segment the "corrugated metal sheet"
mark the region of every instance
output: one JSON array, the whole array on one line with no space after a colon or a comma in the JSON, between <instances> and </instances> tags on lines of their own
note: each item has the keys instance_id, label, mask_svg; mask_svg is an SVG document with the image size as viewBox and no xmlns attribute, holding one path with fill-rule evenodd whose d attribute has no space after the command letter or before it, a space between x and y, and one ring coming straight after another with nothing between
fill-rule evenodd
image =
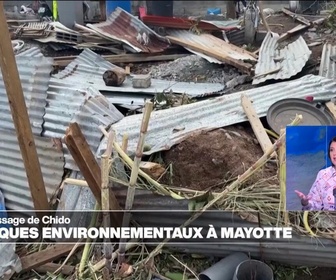
<instances>
[{"instance_id":1,"label":"corrugated metal sheet","mask_svg":"<svg viewBox=\"0 0 336 280\"><path fill-rule=\"evenodd\" d=\"M294 76L300 72L306 64L312 52L310 50L302 36L301 36L295 41L283 47L281 46L285 43L279 43L277 37L273 37L270 31L266 36L260 48L258 62L255 68L255 75L253 79L253 85L259 84L268 80L283 80Z\"/></svg>"},{"instance_id":2,"label":"corrugated metal sheet","mask_svg":"<svg viewBox=\"0 0 336 280\"><path fill-rule=\"evenodd\" d=\"M288 98L303 98L309 94L318 98L333 98L336 94L336 82L320 76L308 75L296 80L283 82L228 95L177 107L153 112L149 124L148 132L146 136L146 143L152 149L144 154L151 154L158 151L170 149L171 146L178 143L191 134L199 130L212 129L223 127L233 124L243 122L248 120L241 105L241 94L244 93L252 100L256 111L259 117L265 116L269 107L275 102L281 99ZM142 117L142 114L126 117L112 126L116 133L117 139L121 144L123 134L128 134L129 139L128 146L128 150L133 156L137 145ZM101 151L105 150L106 144L105 139L100 146ZM184 128L184 130L175 132L174 128Z\"/></svg>"},{"instance_id":3,"label":"corrugated metal sheet","mask_svg":"<svg viewBox=\"0 0 336 280\"><path fill-rule=\"evenodd\" d=\"M242 28L238 30L235 30L225 31L225 33L230 43L231 43L235 45L243 45L245 42L245 27Z\"/></svg>"},{"instance_id":4,"label":"corrugated metal sheet","mask_svg":"<svg viewBox=\"0 0 336 280\"><path fill-rule=\"evenodd\" d=\"M256 57L251 53L238 47L228 43L210 34L203 34L199 35L183 30L167 30L169 40L186 48L196 54L202 53L204 58L207 59L206 57L209 56L217 60L228 64L238 68L239 69L244 72L250 72L252 67L251 62L257 61Z\"/></svg>"},{"instance_id":5,"label":"corrugated metal sheet","mask_svg":"<svg viewBox=\"0 0 336 280\"><path fill-rule=\"evenodd\" d=\"M0 188L5 197L6 208L13 210L34 210L27 178L16 134L16 132L12 130L0 130L0 152L1 156L0 167ZM35 142L45 184L48 198L52 196L60 184L61 184L64 171L64 159L63 154L60 148L60 139L51 139L38 136L35 136Z\"/></svg>"},{"instance_id":6,"label":"corrugated metal sheet","mask_svg":"<svg viewBox=\"0 0 336 280\"><path fill-rule=\"evenodd\" d=\"M232 28L232 30L239 29L241 26L241 21L239 20L201 20L201 22L203 22L211 24L219 28L219 29Z\"/></svg>"},{"instance_id":7,"label":"corrugated metal sheet","mask_svg":"<svg viewBox=\"0 0 336 280\"><path fill-rule=\"evenodd\" d=\"M262 258L267 261L276 261L281 263L294 265L332 267L336 267L336 260L335 255L336 245L333 240L323 239L316 240L310 237L294 235L293 239L289 241L274 240L266 244L264 239L259 243L243 243L219 244L211 244L211 240L204 240L203 244L184 243L183 245L167 244L168 248L188 253L193 253L202 254L210 256L225 257L234 252L245 252L255 258ZM136 189L134 204L133 210L153 210L145 213L133 213L133 217L141 226L156 227L160 226L167 227L177 227L181 225L190 217L190 213L181 211L182 210L188 210L188 201L184 200L175 200L171 198L153 194L152 192ZM243 220L230 212L223 212L208 212L201 215L192 225L196 227L203 227L207 229L210 224L217 228L235 226L248 227L256 225ZM65 189L72 190L69 197L69 192L62 194L61 201L67 202L67 208L61 208L69 211L79 209L75 205L70 203L70 198L89 209L88 204L84 201L90 201L91 209L93 209L93 195L87 187L79 187L65 184ZM113 186L113 190L122 208L124 208L127 190L126 187L119 187ZM158 212L161 211L169 211L169 215ZM218 229L217 235L221 235Z\"/></svg>"},{"instance_id":8,"label":"corrugated metal sheet","mask_svg":"<svg viewBox=\"0 0 336 280\"><path fill-rule=\"evenodd\" d=\"M44 112L44 108L46 104L46 90L47 90L53 63L51 58L46 58L42 56L35 56L22 55L16 56L16 60L27 108L33 133L40 136L42 129L43 118ZM2 73L0 73L0 112L1 118L0 125L0 129L15 129L14 126L6 92L2 77Z\"/></svg>"},{"instance_id":9,"label":"corrugated metal sheet","mask_svg":"<svg viewBox=\"0 0 336 280\"><path fill-rule=\"evenodd\" d=\"M163 51L169 47L169 42L166 38L159 35L147 26L141 21L129 13L119 7L118 6L111 15L106 22L95 24L87 24L87 28L88 27L105 36L114 40L122 42L129 46L137 52L159 53ZM148 45L145 46L137 41L137 36L140 32L142 35L145 31L149 37Z\"/></svg>"},{"instance_id":10,"label":"corrugated metal sheet","mask_svg":"<svg viewBox=\"0 0 336 280\"><path fill-rule=\"evenodd\" d=\"M323 48L320 65L319 74L321 76L332 79L336 79L336 47L331 44L325 44Z\"/></svg>"},{"instance_id":11,"label":"corrugated metal sheet","mask_svg":"<svg viewBox=\"0 0 336 280\"><path fill-rule=\"evenodd\" d=\"M42 57L43 55L43 54L40 49L41 48L36 47L32 47L32 48L27 49L17 54L16 56L20 56L35 57Z\"/></svg>"},{"instance_id":12,"label":"corrugated metal sheet","mask_svg":"<svg viewBox=\"0 0 336 280\"><path fill-rule=\"evenodd\" d=\"M99 55L89 49L86 49L82 51L80 55L69 64L68 64L66 68L60 72L54 75L53 77L61 79L73 74L77 69L79 65L86 65L91 66L102 67L108 69L114 69L116 68L125 70L107 61Z\"/></svg>"},{"instance_id":13,"label":"corrugated metal sheet","mask_svg":"<svg viewBox=\"0 0 336 280\"><path fill-rule=\"evenodd\" d=\"M77 122L81 128L84 135L94 154L95 154L99 145L102 134L98 126L100 125L107 126L116 122L123 118L123 115L101 94L95 88L87 86L87 88L74 88L74 83L68 84L57 79L51 79L47 93L47 105L45 111L43 129L43 136L52 137L63 137L70 122ZM74 170L79 170L65 144L63 146L65 156L66 168Z\"/></svg>"},{"instance_id":14,"label":"corrugated metal sheet","mask_svg":"<svg viewBox=\"0 0 336 280\"><path fill-rule=\"evenodd\" d=\"M109 95L113 96L116 91L117 94L124 93L125 98L130 94L150 94L153 96L157 93L171 91L178 94L185 94L192 97L200 97L215 94L225 89L225 85L218 83L194 83L170 81L155 79L151 79L151 86L148 88L134 88L132 84L132 77L127 77L122 85L118 87L106 86L102 77L107 68L96 66L92 66L79 64L73 71L72 73L65 77L61 78L61 81L65 81L69 84L80 83L93 86L100 91L104 92L108 98Z\"/></svg>"}]
</instances>

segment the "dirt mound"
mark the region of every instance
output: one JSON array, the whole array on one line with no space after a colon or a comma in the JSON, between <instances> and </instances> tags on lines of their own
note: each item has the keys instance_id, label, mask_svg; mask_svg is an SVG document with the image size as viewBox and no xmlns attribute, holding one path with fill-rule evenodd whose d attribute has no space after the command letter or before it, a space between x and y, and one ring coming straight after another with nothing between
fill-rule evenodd
<instances>
[{"instance_id":1,"label":"dirt mound","mask_svg":"<svg viewBox=\"0 0 336 280\"><path fill-rule=\"evenodd\" d=\"M187 188L197 190L202 190L220 187L229 180L232 180L245 171L263 155L263 153L257 140L254 136L253 132L240 127L230 127L225 129L220 129L209 132L202 132L189 138L181 143L175 146L163 155L163 160L167 165L172 164L172 173L171 178L164 178L164 183L179 187ZM251 180L257 180L263 177L269 177L276 174L275 167L271 168L264 168Z\"/></svg>"}]
</instances>

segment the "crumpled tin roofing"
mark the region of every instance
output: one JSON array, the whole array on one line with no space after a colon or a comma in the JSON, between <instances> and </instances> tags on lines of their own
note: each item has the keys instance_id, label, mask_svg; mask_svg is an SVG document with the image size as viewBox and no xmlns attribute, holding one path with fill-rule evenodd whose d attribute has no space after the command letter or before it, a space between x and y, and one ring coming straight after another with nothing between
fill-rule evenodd
<instances>
[{"instance_id":1,"label":"crumpled tin roofing","mask_svg":"<svg viewBox=\"0 0 336 280\"><path fill-rule=\"evenodd\" d=\"M147 26L141 21L129 13L119 7L118 6L110 16L107 21L101 23L95 24L87 24L87 28L88 27L99 33L104 36L120 42L124 43L130 47L136 52L140 52L155 53L161 52L168 48L170 45L169 41L166 38L159 35ZM137 41L138 34L143 34L144 32L148 35L149 41L147 45L144 45Z\"/></svg>"},{"instance_id":2,"label":"crumpled tin roofing","mask_svg":"<svg viewBox=\"0 0 336 280\"><path fill-rule=\"evenodd\" d=\"M63 137L70 123L74 121L78 123L93 153L95 154L99 145L102 134L98 126L102 125L106 127L122 119L123 115L98 91L95 88L87 86L87 88L75 87L73 83L67 83L61 80L55 79L51 79L47 93L47 105L45 111L43 129L43 136L50 137ZM75 170L79 170L76 164L68 150L65 144L63 146L65 157L65 168Z\"/></svg>"},{"instance_id":3,"label":"crumpled tin roofing","mask_svg":"<svg viewBox=\"0 0 336 280\"><path fill-rule=\"evenodd\" d=\"M21 55L16 56L16 61L19 73L23 91L30 120L32 126L32 130L35 135L40 135L42 131L43 116L44 114L44 108L46 104L46 90L47 90L53 63L51 58L46 58L42 56L34 56L27 54L21 53ZM0 125L0 129L11 129L15 130L9 105L6 91L2 77L2 73L0 73L0 112L1 118Z\"/></svg>"},{"instance_id":4,"label":"crumpled tin roofing","mask_svg":"<svg viewBox=\"0 0 336 280\"><path fill-rule=\"evenodd\" d=\"M109 62L103 58L99 55L89 49L84 49L81 53L80 55L69 64L68 64L66 68L60 72L52 76L56 78L62 79L66 77L75 73L79 65L84 65L102 67L108 69L116 69L114 68L120 69L124 71L124 69L117 66Z\"/></svg>"},{"instance_id":5,"label":"crumpled tin roofing","mask_svg":"<svg viewBox=\"0 0 336 280\"><path fill-rule=\"evenodd\" d=\"M286 42L278 43L278 37L272 35L272 33L268 32L260 48L258 62L255 67L255 75L253 78L253 85L259 84L269 80L282 80L290 78L302 71L312 53L305 41L301 36L295 41L283 47L282 46Z\"/></svg>"},{"instance_id":6,"label":"crumpled tin roofing","mask_svg":"<svg viewBox=\"0 0 336 280\"><path fill-rule=\"evenodd\" d=\"M257 60L255 56L251 53L243 49L228 43L223 40L216 37L210 34L204 34L198 35L188 31L184 30L167 30L168 35L168 39L176 44L180 45L184 47L190 51L206 59L210 62L217 62L226 63L235 67L246 73L249 73L252 67L251 62L256 62ZM208 57L212 57L210 61Z\"/></svg>"},{"instance_id":7,"label":"crumpled tin roofing","mask_svg":"<svg viewBox=\"0 0 336 280\"><path fill-rule=\"evenodd\" d=\"M208 256L225 257L234 252L245 252L253 258L260 258L266 261L274 261L289 265L308 266L336 267L336 262L335 255L336 245L333 240L323 239L316 240L310 237L294 235L292 239L288 241L278 240L273 240L267 243L263 240L259 243L241 243L237 242L230 244L213 244L210 240L204 239L203 243L194 244L191 242L187 242L180 245L167 243L165 247L182 252L200 254ZM135 197L132 209L138 211L147 210L146 215L142 212L132 212L132 218L138 222L142 227L178 227L190 218L190 212L183 212L188 210L188 200L176 200L169 197L154 194L146 190L135 189ZM208 211L200 216L197 220L191 224L195 227L202 227L206 229L211 225L218 229L216 234L220 236L219 227L249 227L257 225L244 220L230 212L210 212ZM78 210L77 204L82 205L86 211L94 209L94 197L88 187L82 187L65 184L63 193L60 199L62 206L58 209L67 211ZM113 191L117 198L121 207L124 208L127 194L127 188L123 186L117 186L113 184ZM169 215L159 212L161 211L169 211ZM83 212L83 219L87 218L87 214ZM87 224L90 220L86 219ZM76 201L75 205L72 201ZM75 224L79 223L75 220ZM77 175L73 174L72 177Z\"/></svg>"},{"instance_id":8,"label":"crumpled tin roofing","mask_svg":"<svg viewBox=\"0 0 336 280\"><path fill-rule=\"evenodd\" d=\"M336 46L335 46L331 44L325 44L323 48L320 65L319 74L321 76L331 79L336 79Z\"/></svg>"},{"instance_id":9,"label":"crumpled tin roofing","mask_svg":"<svg viewBox=\"0 0 336 280\"><path fill-rule=\"evenodd\" d=\"M32 210L34 209L25 169L20 150L15 130L5 129L7 130L0 130L0 152L1 156L0 167L0 188L5 197L6 208L13 210ZM35 136L35 143L40 163L48 198L50 199L61 183L64 172L64 158L62 153L60 139L53 139L37 136Z\"/></svg>"},{"instance_id":10,"label":"crumpled tin roofing","mask_svg":"<svg viewBox=\"0 0 336 280\"><path fill-rule=\"evenodd\" d=\"M202 97L217 94L225 89L225 85L217 83L199 83L175 82L157 79L151 79L151 86L148 88L133 88L132 81L132 77L127 77L122 85L118 87L106 86L102 77L105 71L119 66L114 65L95 53L89 50L85 50L61 72L53 76L54 77L71 84L78 84L91 85L103 93L112 102L116 100L116 96L122 96L122 99L126 101L121 103L117 101L115 104L126 106L133 106L134 95L141 97L144 95L151 95L152 97L157 93L169 91L179 94L185 94L191 97ZM119 68L123 71L125 69ZM117 100L122 100L118 98Z\"/></svg>"},{"instance_id":11,"label":"crumpled tin roofing","mask_svg":"<svg viewBox=\"0 0 336 280\"><path fill-rule=\"evenodd\" d=\"M225 85L217 83L200 83L168 81L157 79L151 79L151 86L147 88L134 88L132 84L132 77L127 77L122 85L118 87L110 86L106 86L103 78L103 74L108 69L100 66L92 66L79 64L72 72L60 79L70 84L77 83L90 84L100 91L104 92L104 95L109 96L109 92L112 97L116 91L117 95L122 93L125 97L132 93L150 94L153 96L157 93L167 92L171 91L180 94L185 94L192 97L200 97L215 94L225 89Z\"/></svg>"},{"instance_id":12,"label":"crumpled tin roofing","mask_svg":"<svg viewBox=\"0 0 336 280\"><path fill-rule=\"evenodd\" d=\"M287 98L303 98L309 94L318 98L333 98L336 94L336 82L332 80L319 76L311 75L307 75L299 79L278 83L231 94L190 104L158 111L154 111L151 116L145 143L152 148L143 154L151 154L158 151L167 150L174 145L180 142L185 138L198 131L223 127L248 120L244 111L241 105L241 93L246 94L253 102L254 107L259 117L266 116L269 107L276 101ZM120 121L111 127L116 133L117 140L121 143L124 134L128 134L128 150L131 155L134 155L138 141L142 118L142 114L125 117ZM101 144L99 153L103 152L106 148L106 141L105 137Z\"/></svg>"},{"instance_id":13,"label":"crumpled tin roofing","mask_svg":"<svg viewBox=\"0 0 336 280\"><path fill-rule=\"evenodd\" d=\"M32 47L30 48L29 48L17 54L16 56L24 56L31 57L29 56L34 57L42 57L43 55L43 54L39 48L37 47Z\"/></svg>"}]
</instances>

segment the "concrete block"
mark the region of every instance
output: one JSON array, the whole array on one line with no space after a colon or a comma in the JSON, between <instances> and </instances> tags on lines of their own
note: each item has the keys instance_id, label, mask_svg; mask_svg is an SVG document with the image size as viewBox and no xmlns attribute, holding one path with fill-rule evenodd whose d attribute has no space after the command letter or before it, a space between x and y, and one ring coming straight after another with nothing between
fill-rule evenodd
<instances>
[{"instance_id":1,"label":"concrete block","mask_svg":"<svg viewBox=\"0 0 336 280\"><path fill-rule=\"evenodd\" d=\"M132 82L133 88L149 88L151 85L151 78L149 74L145 75L138 75L134 76Z\"/></svg>"}]
</instances>

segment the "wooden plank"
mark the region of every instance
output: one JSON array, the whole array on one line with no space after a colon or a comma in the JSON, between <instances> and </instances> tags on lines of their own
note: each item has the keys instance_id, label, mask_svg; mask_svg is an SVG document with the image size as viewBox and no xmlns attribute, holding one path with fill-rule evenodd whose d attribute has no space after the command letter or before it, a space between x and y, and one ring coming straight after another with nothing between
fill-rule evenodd
<instances>
[{"instance_id":1,"label":"wooden plank","mask_svg":"<svg viewBox=\"0 0 336 280\"><path fill-rule=\"evenodd\" d=\"M268 151L273 145L264 128L251 102L247 96L243 94L242 93L241 99L241 103L244 110L251 124L253 130L255 134L264 153Z\"/></svg>"},{"instance_id":2,"label":"wooden plank","mask_svg":"<svg viewBox=\"0 0 336 280\"><path fill-rule=\"evenodd\" d=\"M303 17L290 11L285 8L284 9L283 7L282 12L296 20L308 26L311 26L311 22Z\"/></svg>"},{"instance_id":3,"label":"wooden plank","mask_svg":"<svg viewBox=\"0 0 336 280\"><path fill-rule=\"evenodd\" d=\"M106 9L106 1L104 0L99 0L100 11L101 17L101 21L105 21L107 20ZM108 16L110 16L109 14Z\"/></svg>"},{"instance_id":4,"label":"wooden plank","mask_svg":"<svg viewBox=\"0 0 336 280\"><path fill-rule=\"evenodd\" d=\"M62 264L51 263L47 263L45 264L40 266L34 269L38 272L41 273L45 273L50 272L48 273L53 273L60 268ZM74 272L76 267L68 265L64 265L59 272L64 275L73 275Z\"/></svg>"},{"instance_id":5,"label":"wooden plank","mask_svg":"<svg viewBox=\"0 0 336 280\"><path fill-rule=\"evenodd\" d=\"M84 177L96 199L101 206L101 170L78 124L76 123L71 123L68 128L65 136L64 140L71 154L77 165ZM110 201L109 203L111 211L116 210L121 210L120 206L116 198L112 192L110 192ZM122 222L122 212L112 212L111 215L115 226L121 226Z\"/></svg>"},{"instance_id":6,"label":"wooden plank","mask_svg":"<svg viewBox=\"0 0 336 280\"><path fill-rule=\"evenodd\" d=\"M145 62L166 61L170 61L190 55L191 54L164 54L160 55L128 54L121 54L119 55L104 55L101 57L112 63L138 63ZM77 56L68 56L66 57L58 57L54 58L54 64L55 66L64 67L71 63L75 58L76 60Z\"/></svg>"},{"instance_id":7,"label":"wooden plank","mask_svg":"<svg viewBox=\"0 0 336 280\"><path fill-rule=\"evenodd\" d=\"M0 8L0 64L11 111L19 145L25 169L33 203L35 210L50 210L43 178L34 138L26 105L20 78L13 50L9 32L3 7L3 1L1 1ZM40 217L39 213L36 214Z\"/></svg>"},{"instance_id":8,"label":"wooden plank","mask_svg":"<svg viewBox=\"0 0 336 280\"><path fill-rule=\"evenodd\" d=\"M326 102L325 104L326 106L333 116L336 121L336 105L332 102Z\"/></svg>"},{"instance_id":9,"label":"wooden plank","mask_svg":"<svg viewBox=\"0 0 336 280\"><path fill-rule=\"evenodd\" d=\"M44 250L25 256L21 258L22 270L21 272L27 271L38 267L58 259L63 256L67 255L76 245L70 244L56 244ZM84 244L79 244L78 248L82 247L83 245Z\"/></svg>"},{"instance_id":10,"label":"wooden plank","mask_svg":"<svg viewBox=\"0 0 336 280\"><path fill-rule=\"evenodd\" d=\"M309 28L309 26L304 24L301 24L295 27L283 34L278 38L278 42L284 41L285 40L289 38L295 34L299 32Z\"/></svg>"},{"instance_id":11,"label":"wooden plank","mask_svg":"<svg viewBox=\"0 0 336 280\"><path fill-rule=\"evenodd\" d=\"M223 50L219 51L213 48L207 47L186 41L182 39L171 36L165 36L173 43L182 46L186 48L189 48L195 51L209 56L217 59L222 62L224 62L233 66L240 70L244 73L251 75L252 64L246 63L241 60L233 58L224 53L236 50L238 50L245 54L250 53L240 48L227 43L222 40L221 45L222 49ZM251 53L250 56L255 58L255 55ZM209 34L205 34L202 36L206 36Z\"/></svg>"}]
</instances>

